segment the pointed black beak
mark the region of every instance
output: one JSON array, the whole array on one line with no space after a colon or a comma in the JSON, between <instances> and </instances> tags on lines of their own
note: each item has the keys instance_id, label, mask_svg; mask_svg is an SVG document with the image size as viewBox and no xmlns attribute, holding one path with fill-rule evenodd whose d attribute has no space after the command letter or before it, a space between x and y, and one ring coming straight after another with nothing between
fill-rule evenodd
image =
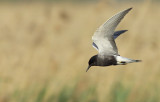
<instances>
[{"instance_id":1,"label":"pointed black beak","mask_svg":"<svg viewBox=\"0 0 160 102\"><path fill-rule=\"evenodd\" d=\"M87 72L90 68L92 66L89 65L86 71Z\"/></svg>"}]
</instances>

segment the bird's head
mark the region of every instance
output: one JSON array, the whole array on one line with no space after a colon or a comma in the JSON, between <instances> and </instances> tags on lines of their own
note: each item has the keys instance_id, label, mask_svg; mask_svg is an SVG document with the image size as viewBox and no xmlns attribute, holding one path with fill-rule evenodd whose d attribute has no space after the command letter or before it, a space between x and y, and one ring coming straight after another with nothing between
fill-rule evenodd
<instances>
[{"instance_id":1,"label":"bird's head","mask_svg":"<svg viewBox=\"0 0 160 102\"><path fill-rule=\"evenodd\" d=\"M88 64L89 64L87 69L86 72L90 69L91 66L96 66L97 62L97 55L93 56L92 56L89 61Z\"/></svg>"}]
</instances>

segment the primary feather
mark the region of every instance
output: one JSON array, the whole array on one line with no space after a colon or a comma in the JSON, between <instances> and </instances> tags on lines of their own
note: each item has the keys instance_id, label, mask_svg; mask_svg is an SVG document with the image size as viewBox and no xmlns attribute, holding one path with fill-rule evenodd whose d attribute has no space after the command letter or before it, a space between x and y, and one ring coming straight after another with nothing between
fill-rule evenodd
<instances>
[{"instance_id":1,"label":"primary feather","mask_svg":"<svg viewBox=\"0 0 160 102\"><path fill-rule=\"evenodd\" d=\"M104 55L118 55L118 50L113 36L114 32L115 29L120 22L123 18L132 8L128 8L130 9L127 9L118 13L112 17L99 27L96 31L92 37L93 42L95 43L98 48L98 50L99 54Z\"/></svg>"}]
</instances>

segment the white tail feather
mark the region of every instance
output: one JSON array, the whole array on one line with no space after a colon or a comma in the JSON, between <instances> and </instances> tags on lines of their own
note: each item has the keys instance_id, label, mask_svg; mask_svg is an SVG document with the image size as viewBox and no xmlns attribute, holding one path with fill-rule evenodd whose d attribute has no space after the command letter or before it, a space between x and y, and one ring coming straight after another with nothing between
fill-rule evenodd
<instances>
[{"instance_id":1,"label":"white tail feather","mask_svg":"<svg viewBox=\"0 0 160 102\"><path fill-rule=\"evenodd\" d=\"M116 60L117 60L117 64L124 64L136 62L140 62L142 60L135 60L127 58L120 56L115 56Z\"/></svg>"}]
</instances>

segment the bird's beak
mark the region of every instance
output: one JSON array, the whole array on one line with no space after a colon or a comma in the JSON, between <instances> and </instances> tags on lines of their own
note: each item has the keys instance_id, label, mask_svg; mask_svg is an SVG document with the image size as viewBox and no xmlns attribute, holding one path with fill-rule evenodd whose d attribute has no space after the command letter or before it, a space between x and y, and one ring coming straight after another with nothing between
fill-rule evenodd
<instances>
[{"instance_id":1,"label":"bird's beak","mask_svg":"<svg viewBox=\"0 0 160 102\"><path fill-rule=\"evenodd\" d=\"M87 72L90 68L92 66L89 65L86 71Z\"/></svg>"}]
</instances>

